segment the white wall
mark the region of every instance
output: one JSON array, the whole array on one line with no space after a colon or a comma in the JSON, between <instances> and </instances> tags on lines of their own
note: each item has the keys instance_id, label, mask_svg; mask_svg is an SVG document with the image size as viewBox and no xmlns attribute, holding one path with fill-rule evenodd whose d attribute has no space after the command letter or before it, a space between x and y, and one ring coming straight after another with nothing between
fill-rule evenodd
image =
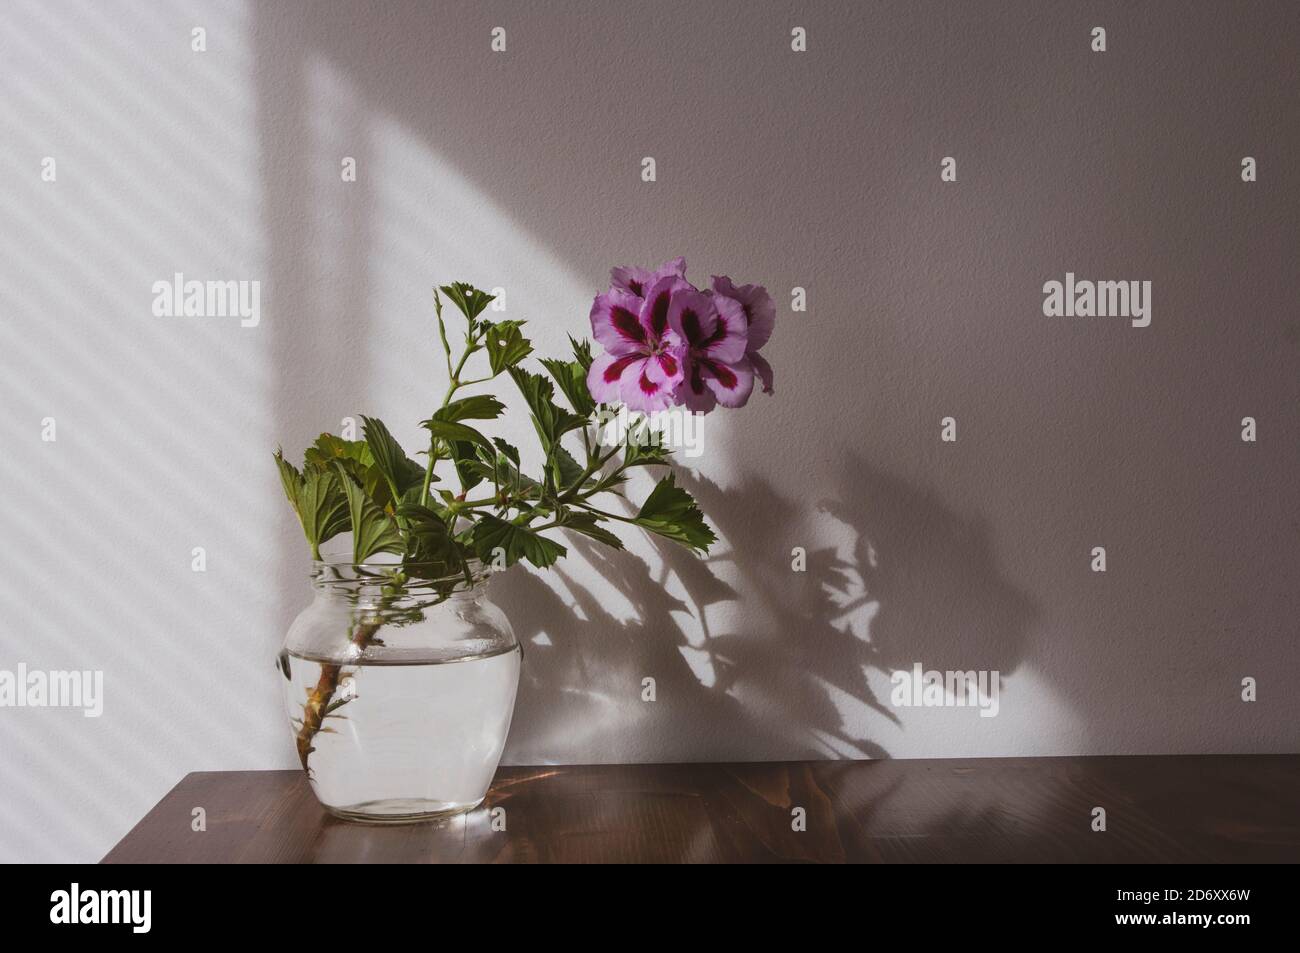
<instances>
[{"instance_id":1,"label":"white wall","mask_svg":"<svg viewBox=\"0 0 1300 953\"><path fill-rule=\"evenodd\" d=\"M286 624L308 598L306 552L269 460L277 442L293 453L348 414L380 414L410 446L443 385L428 288L454 278L507 289L508 316L527 317L539 353L561 353L612 265L687 256L697 280L717 271L769 285L781 306L771 353L778 395L708 418L708 454L687 476L724 540L707 562L640 538L622 555L573 544L571 558L545 578L517 571L493 584L528 649L509 758L514 763L1297 750L1298 501L1295 122L1297 10L1279 1L1227 22L1208 4L1115 4L1075 15L1036 4L384 4L104 3L11 1L0 14L0 420L1 666L104 671L105 713L0 708L0 860L96 860L186 771L295 766L271 661ZM1154 281L1153 326L1042 316L1041 285L1065 275ZM1001 713L891 708L887 673L913 665L1001 671ZM261 281L261 322L153 316L151 284L174 274ZM1103 18L1111 49L1092 54L1087 34ZM1260 181L1240 182L1240 156L1259 157ZM958 443L939 442L939 419L957 417ZM808 313L789 312L791 287L808 288ZM809 572L790 572L791 547L808 548ZM1243 676L1259 678L1259 702L1239 700ZM507 27L508 52L489 52L489 30ZM958 157L958 182L939 182L944 155ZM659 181L638 181L644 155L657 157ZM1108 573L1090 572L1089 551L1107 547ZM1259 419L1258 443L1238 439L1245 415ZM340 182L341 157L358 159L358 182ZM809 30L808 53L788 49L795 25ZM658 679L658 702L640 702L642 677ZM194 546L206 548L208 572L190 572ZM526 445L530 431L521 420L501 434ZM190 50L191 28L206 29L207 52ZM41 181L44 156L57 159L57 181ZM57 441L41 441L45 417L56 418Z\"/></svg>"}]
</instances>

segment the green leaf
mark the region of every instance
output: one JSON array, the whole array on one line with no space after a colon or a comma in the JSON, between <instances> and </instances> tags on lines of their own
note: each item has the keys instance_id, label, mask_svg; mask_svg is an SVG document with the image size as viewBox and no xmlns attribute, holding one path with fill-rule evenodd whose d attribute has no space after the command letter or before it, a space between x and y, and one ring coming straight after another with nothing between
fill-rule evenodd
<instances>
[{"instance_id":1,"label":"green leaf","mask_svg":"<svg viewBox=\"0 0 1300 953\"><path fill-rule=\"evenodd\" d=\"M516 464L503 453L493 457L480 450L478 460L466 465L483 479L492 480L495 472L499 486L510 488L517 494L522 491L525 496L532 495L531 491L540 487L540 482L520 472Z\"/></svg>"},{"instance_id":2,"label":"green leaf","mask_svg":"<svg viewBox=\"0 0 1300 953\"><path fill-rule=\"evenodd\" d=\"M479 462L474 444L468 442L458 441L450 446L453 461L463 492L467 492L475 487L484 479L476 466Z\"/></svg>"},{"instance_id":3,"label":"green leaf","mask_svg":"<svg viewBox=\"0 0 1300 953\"><path fill-rule=\"evenodd\" d=\"M514 464L517 469L520 465L520 455L518 450L507 442L499 438L493 438L493 442L499 451Z\"/></svg>"},{"instance_id":4,"label":"green leaf","mask_svg":"<svg viewBox=\"0 0 1300 953\"><path fill-rule=\"evenodd\" d=\"M485 448L490 452L494 451L494 445L484 434L469 426L461 423L438 419L436 416L422 422L421 426L428 430L432 435L449 443L460 441L473 443Z\"/></svg>"},{"instance_id":5,"label":"green leaf","mask_svg":"<svg viewBox=\"0 0 1300 953\"><path fill-rule=\"evenodd\" d=\"M589 497L601 492L615 492L623 495L617 488L626 483L629 478L623 473L617 470L602 477L584 494Z\"/></svg>"},{"instance_id":6,"label":"green leaf","mask_svg":"<svg viewBox=\"0 0 1300 953\"><path fill-rule=\"evenodd\" d=\"M412 500L405 500L398 505L397 513L408 521L410 532L416 535L429 536L445 539L450 537L446 522L446 515L438 512L427 506Z\"/></svg>"},{"instance_id":7,"label":"green leaf","mask_svg":"<svg viewBox=\"0 0 1300 953\"><path fill-rule=\"evenodd\" d=\"M588 417L595 411L596 404L588 389L587 382L587 370L577 361L565 361L557 359L542 359L541 361L565 395L570 405L578 414Z\"/></svg>"},{"instance_id":8,"label":"green leaf","mask_svg":"<svg viewBox=\"0 0 1300 953\"><path fill-rule=\"evenodd\" d=\"M488 353L490 369L494 377L508 368L515 366L532 352L532 345L523 335L520 329L524 321L502 321L495 323L487 323L484 339Z\"/></svg>"},{"instance_id":9,"label":"green leaf","mask_svg":"<svg viewBox=\"0 0 1300 953\"><path fill-rule=\"evenodd\" d=\"M387 511L393 500L390 484L378 465L372 464L362 475L361 485L367 495L377 506ZM403 493L409 492L410 486ZM435 473L433 480L438 479ZM416 483L417 487L423 485Z\"/></svg>"},{"instance_id":10,"label":"green leaf","mask_svg":"<svg viewBox=\"0 0 1300 953\"><path fill-rule=\"evenodd\" d=\"M616 549L624 549L623 544L619 537L601 525L597 516L591 513L571 511L561 525L562 529L570 530L592 538Z\"/></svg>"},{"instance_id":11,"label":"green leaf","mask_svg":"<svg viewBox=\"0 0 1300 953\"><path fill-rule=\"evenodd\" d=\"M488 395L476 395L452 401L432 414L433 419L449 422L455 422L468 419L486 420L499 418L506 406L495 397Z\"/></svg>"},{"instance_id":12,"label":"green leaf","mask_svg":"<svg viewBox=\"0 0 1300 953\"><path fill-rule=\"evenodd\" d=\"M298 491L297 508L300 521L315 558L319 558L319 545L349 528L349 519L346 500L335 473L327 470L309 469Z\"/></svg>"},{"instance_id":13,"label":"green leaf","mask_svg":"<svg viewBox=\"0 0 1300 953\"><path fill-rule=\"evenodd\" d=\"M475 319L487 306L496 297L482 291L467 283L461 282L456 282L449 285L441 286L439 290L450 300L454 303L472 325Z\"/></svg>"},{"instance_id":14,"label":"green leaf","mask_svg":"<svg viewBox=\"0 0 1300 953\"><path fill-rule=\"evenodd\" d=\"M593 361L591 346L591 342L585 339L575 339L570 334L569 338L573 351L575 361L582 367L584 378L589 371Z\"/></svg>"},{"instance_id":15,"label":"green leaf","mask_svg":"<svg viewBox=\"0 0 1300 953\"><path fill-rule=\"evenodd\" d=\"M695 501L688 492L675 484L675 474L669 474L658 483L641 508L634 520L636 524L656 534L683 544L702 552L707 552L710 545L716 541L716 536L704 521L703 515Z\"/></svg>"},{"instance_id":16,"label":"green leaf","mask_svg":"<svg viewBox=\"0 0 1300 953\"><path fill-rule=\"evenodd\" d=\"M458 473L463 490L468 491L480 482L481 478L471 463L475 460L474 445L486 446L491 451L491 445L478 431L456 422L466 419L495 419L504 411L505 405L491 395L478 395L453 401L436 411L430 420L423 423L433 436L443 438Z\"/></svg>"},{"instance_id":17,"label":"green leaf","mask_svg":"<svg viewBox=\"0 0 1300 953\"><path fill-rule=\"evenodd\" d=\"M453 565L458 565L455 546L443 516L428 507L415 502L406 501L400 504L396 512L407 521L408 531L414 544L408 555L408 561L423 563L434 563L443 562Z\"/></svg>"},{"instance_id":18,"label":"green leaf","mask_svg":"<svg viewBox=\"0 0 1300 953\"><path fill-rule=\"evenodd\" d=\"M363 434L374 461L374 466L388 484L394 501L399 499L410 486L423 481L424 468L409 458L381 420L363 416Z\"/></svg>"},{"instance_id":19,"label":"green leaf","mask_svg":"<svg viewBox=\"0 0 1300 953\"><path fill-rule=\"evenodd\" d=\"M534 425L548 458L552 447L556 445L563 434L585 426L587 418L564 411L553 402L554 390L550 381L546 378L515 367L508 370L523 395L532 413Z\"/></svg>"},{"instance_id":20,"label":"green leaf","mask_svg":"<svg viewBox=\"0 0 1300 953\"><path fill-rule=\"evenodd\" d=\"M395 522L364 494L363 489L354 482L341 462L335 462L340 483L347 498L349 521L353 537L353 563L362 563L375 554L384 552L401 554L405 552L405 543Z\"/></svg>"},{"instance_id":21,"label":"green leaf","mask_svg":"<svg viewBox=\"0 0 1300 953\"><path fill-rule=\"evenodd\" d=\"M643 420L629 427L625 439L623 458L623 468L643 466L668 465L673 451L660 444L651 442L647 439L639 439L639 435L648 436L649 425Z\"/></svg>"},{"instance_id":22,"label":"green leaf","mask_svg":"<svg viewBox=\"0 0 1300 953\"><path fill-rule=\"evenodd\" d=\"M553 457L553 463L555 470L557 488L561 491L569 488L575 484L585 471L583 466L576 461L570 453L561 446L556 445Z\"/></svg>"},{"instance_id":23,"label":"green leaf","mask_svg":"<svg viewBox=\"0 0 1300 953\"><path fill-rule=\"evenodd\" d=\"M492 562L498 549L504 552L506 566L514 565L521 557L539 568L546 568L568 553L565 547L523 526L514 524L490 515L481 515L475 525L472 534L472 543L479 558L486 563Z\"/></svg>"},{"instance_id":24,"label":"green leaf","mask_svg":"<svg viewBox=\"0 0 1300 953\"><path fill-rule=\"evenodd\" d=\"M299 495L303 480L303 476L292 464L285 460L281 449L277 448L274 457L281 479L284 492L296 514L299 514Z\"/></svg>"},{"instance_id":25,"label":"green leaf","mask_svg":"<svg viewBox=\"0 0 1300 953\"><path fill-rule=\"evenodd\" d=\"M306 450L305 457L306 464L322 468L330 467L335 461L341 461L350 475L359 478L375 461L365 440L348 441L329 433L322 433L318 437L314 445Z\"/></svg>"}]
</instances>

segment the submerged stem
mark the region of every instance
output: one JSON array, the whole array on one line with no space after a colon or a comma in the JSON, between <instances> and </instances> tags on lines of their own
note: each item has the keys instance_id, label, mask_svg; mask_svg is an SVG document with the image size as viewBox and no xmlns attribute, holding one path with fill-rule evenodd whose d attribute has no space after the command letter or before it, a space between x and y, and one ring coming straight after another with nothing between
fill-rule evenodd
<instances>
[{"instance_id":1,"label":"submerged stem","mask_svg":"<svg viewBox=\"0 0 1300 953\"><path fill-rule=\"evenodd\" d=\"M302 766L310 773L308 761L310 755L315 749L312 743L322 727L338 686L344 665L322 662L320 675L314 689L309 692L304 707L302 722L296 737L296 746ZM371 622L358 625L350 640L352 644L363 650L369 646L382 626L381 622Z\"/></svg>"}]
</instances>

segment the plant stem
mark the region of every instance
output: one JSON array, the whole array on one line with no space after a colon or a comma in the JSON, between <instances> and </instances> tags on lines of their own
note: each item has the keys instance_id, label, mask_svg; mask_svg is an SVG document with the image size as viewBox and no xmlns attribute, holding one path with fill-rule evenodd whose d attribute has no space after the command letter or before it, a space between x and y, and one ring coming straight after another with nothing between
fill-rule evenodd
<instances>
[{"instance_id":1,"label":"plant stem","mask_svg":"<svg viewBox=\"0 0 1300 953\"><path fill-rule=\"evenodd\" d=\"M315 750L312 742L321 729L337 688L344 665L322 661L317 684L308 694L304 707L302 722L296 737L296 747L304 770L310 772L308 761L310 754ZM371 642L383 624L378 622L359 623L349 641L363 651Z\"/></svg>"},{"instance_id":2,"label":"plant stem","mask_svg":"<svg viewBox=\"0 0 1300 953\"><path fill-rule=\"evenodd\" d=\"M473 349L472 345L467 340L467 346L455 368L451 373L449 387L442 404L442 407L446 407L454 394L461 386L468 386L468 382L462 383L459 378L460 373L463 369L465 364Z\"/></svg>"},{"instance_id":3,"label":"plant stem","mask_svg":"<svg viewBox=\"0 0 1300 953\"><path fill-rule=\"evenodd\" d=\"M495 497L478 500L473 500L459 501L453 505L457 511L468 509L481 508L487 506L495 506L499 504L499 499Z\"/></svg>"},{"instance_id":4,"label":"plant stem","mask_svg":"<svg viewBox=\"0 0 1300 953\"><path fill-rule=\"evenodd\" d=\"M574 504L596 515L628 523L636 523L635 518L623 516L605 511L597 508L585 502L579 501Z\"/></svg>"},{"instance_id":5,"label":"plant stem","mask_svg":"<svg viewBox=\"0 0 1300 953\"><path fill-rule=\"evenodd\" d=\"M434 289L435 309L439 328L439 332L446 358L449 380L452 375L451 356L451 349L446 335L445 324L442 318L442 304L436 288Z\"/></svg>"},{"instance_id":6,"label":"plant stem","mask_svg":"<svg viewBox=\"0 0 1300 953\"><path fill-rule=\"evenodd\" d=\"M459 376L472 350L471 342L467 341L467 347L454 368L451 359L451 350L446 338L444 325L441 316L441 310L439 306L438 317L440 333L445 350L449 379L448 387L440 408L444 408L449 404L452 397L459 388L481 381L461 382ZM434 468L439 457L437 453L438 438L431 436L427 464L420 499L421 505L427 506Z\"/></svg>"},{"instance_id":7,"label":"plant stem","mask_svg":"<svg viewBox=\"0 0 1300 953\"><path fill-rule=\"evenodd\" d=\"M584 482L619 451L620 447L616 446L608 452L586 467L581 475L573 484L559 499L563 502L568 501L578 494Z\"/></svg>"}]
</instances>

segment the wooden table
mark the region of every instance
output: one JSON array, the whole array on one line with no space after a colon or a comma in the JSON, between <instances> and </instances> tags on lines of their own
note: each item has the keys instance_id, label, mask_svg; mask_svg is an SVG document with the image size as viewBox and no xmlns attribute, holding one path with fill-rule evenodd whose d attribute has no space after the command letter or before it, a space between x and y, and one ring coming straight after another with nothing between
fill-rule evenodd
<instances>
[{"instance_id":1,"label":"wooden table","mask_svg":"<svg viewBox=\"0 0 1300 953\"><path fill-rule=\"evenodd\" d=\"M733 764L608 765L501 768L484 806L468 815L437 823L389 827L339 822L319 808L299 771L189 773L104 859L105 863L160 862L719 862L755 861L876 862L1300 862L1300 755L1249 756L1092 757ZM191 830L195 807L206 811L206 831ZM1106 810L1106 831L1092 830L1096 807Z\"/></svg>"}]
</instances>

